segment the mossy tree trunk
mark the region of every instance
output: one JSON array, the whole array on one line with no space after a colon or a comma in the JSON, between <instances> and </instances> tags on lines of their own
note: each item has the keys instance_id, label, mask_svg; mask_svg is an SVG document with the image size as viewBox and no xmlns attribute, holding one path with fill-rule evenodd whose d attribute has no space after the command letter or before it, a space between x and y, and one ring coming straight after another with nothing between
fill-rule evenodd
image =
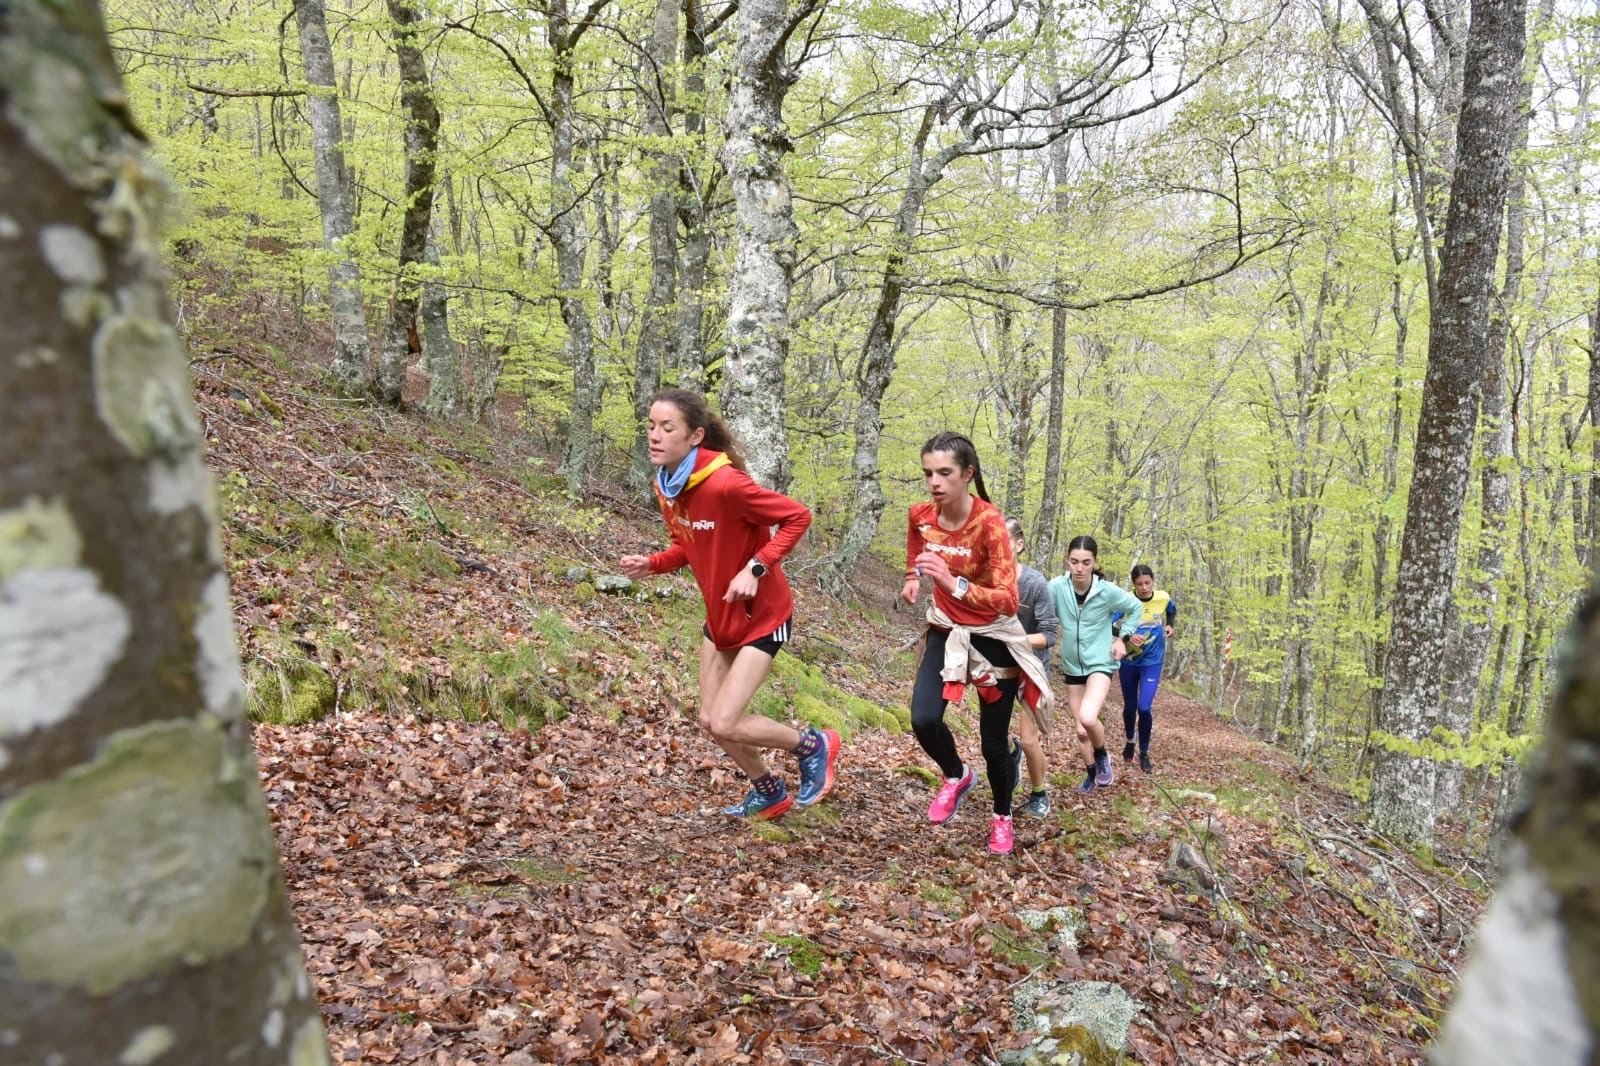
<instances>
[{"instance_id":1,"label":"mossy tree trunk","mask_svg":"<svg viewBox=\"0 0 1600 1066\"><path fill-rule=\"evenodd\" d=\"M171 322L155 235L163 179L145 162L144 144L128 116L98 7L90 0L12 5L0 27L0 149L0 307L8 328L0 370L0 1058L15 1063L326 1063L326 1044L282 885L249 739L216 513L180 339Z\"/></svg>"},{"instance_id":2,"label":"mossy tree trunk","mask_svg":"<svg viewBox=\"0 0 1600 1066\"><path fill-rule=\"evenodd\" d=\"M1397 580L1394 621L1377 718L1378 729L1399 741L1378 751L1373 774L1370 813L1377 828L1402 840L1432 843L1435 763L1403 747L1429 738L1439 715L1446 636L1438 621L1446 616L1453 591L1462 512L1483 385L1490 303L1508 188L1510 152L1525 36L1525 6L1522 0L1474 0L1467 48L1465 105L1461 108L1454 176L1436 294L1430 305L1429 350Z\"/></svg>"},{"instance_id":3,"label":"mossy tree trunk","mask_svg":"<svg viewBox=\"0 0 1600 1066\"><path fill-rule=\"evenodd\" d=\"M330 266L329 300L333 331L333 353L329 372L337 388L348 397L368 394L374 385L368 345L366 311L362 300L359 265L348 240L354 229L354 194L343 150L343 123L323 0L295 0L294 8L299 32L305 76L309 86L308 107L312 127L317 193L325 246L333 256Z\"/></svg>"},{"instance_id":4,"label":"mossy tree trunk","mask_svg":"<svg viewBox=\"0 0 1600 1066\"><path fill-rule=\"evenodd\" d=\"M406 0L388 0L388 13L393 23L394 45L401 81L401 96L406 115L404 137L406 168L402 221L395 288L379 356L377 389L380 400L391 407L400 407L413 337L422 348L417 330L421 283L417 274L426 261L435 192L437 148L441 117L433 96L427 60L418 43L423 24L417 8Z\"/></svg>"},{"instance_id":5,"label":"mossy tree trunk","mask_svg":"<svg viewBox=\"0 0 1600 1066\"><path fill-rule=\"evenodd\" d=\"M649 162L649 215L650 279L637 339L634 387L635 438L632 446L628 490L642 499L649 497L653 471L649 456L648 435L644 430L653 396L661 385L664 368L674 365L672 320L677 296L677 203L679 164L672 139L671 116L676 101L672 86L677 75L674 55L677 48L680 0L657 0L647 45L647 58L640 94L643 133L647 139L646 155Z\"/></svg>"}]
</instances>

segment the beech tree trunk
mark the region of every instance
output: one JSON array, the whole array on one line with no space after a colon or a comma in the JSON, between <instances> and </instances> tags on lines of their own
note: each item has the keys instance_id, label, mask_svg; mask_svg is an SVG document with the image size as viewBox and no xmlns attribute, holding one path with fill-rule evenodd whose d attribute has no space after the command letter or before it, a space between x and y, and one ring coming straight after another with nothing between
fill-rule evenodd
<instances>
[{"instance_id":1,"label":"beech tree trunk","mask_svg":"<svg viewBox=\"0 0 1600 1066\"><path fill-rule=\"evenodd\" d=\"M929 187L941 177L947 158L939 157L925 165L923 151L937 118L939 104L927 106L911 146L906 188L902 194L879 285L878 296L855 374L857 399L851 467L851 522L820 575L821 586L837 596L844 592L860 558L869 550L888 500L882 491L879 460L882 427L881 406L894 372L896 346L895 333L902 304L903 271L920 226L921 213Z\"/></svg>"},{"instance_id":2,"label":"beech tree trunk","mask_svg":"<svg viewBox=\"0 0 1600 1066\"><path fill-rule=\"evenodd\" d=\"M587 247L582 198L573 179L573 158L576 145L575 56L580 38L591 23L587 17L573 23L567 0L551 0L546 12L552 59L552 78L549 107L552 136L551 176L552 218L549 230L557 265L558 302L565 327L564 356L572 371L573 388L561 471L571 496L581 496L594 445L594 420L600 408L601 382L595 358L593 326L583 287L583 267Z\"/></svg>"},{"instance_id":3,"label":"beech tree trunk","mask_svg":"<svg viewBox=\"0 0 1600 1066\"><path fill-rule=\"evenodd\" d=\"M789 305L796 259L797 232L784 158L792 146L783 117L784 100L799 74L787 61L786 46L796 20L809 14L817 0L803 0L802 12L791 18L787 0L741 0L738 13L738 43L724 127L725 139L721 156L734 192L736 247L729 287L728 347L721 397L722 413L744 445L751 477L765 486L783 492L791 472L785 424L785 389L789 334Z\"/></svg>"},{"instance_id":4,"label":"beech tree trunk","mask_svg":"<svg viewBox=\"0 0 1600 1066\"><path fill-rule=\"evenodd\" d=\"M1574 622L1564 650L1565 679L1553 702L1541 755L1536 759L1495 896L1476 933L1473 950L1432 1061L1440 1066L1590 1066L1600 1054L1600 895L1593 890L1600 881L1600 779L1594 772L1594 752L1600 749L1600 601L1593 591Z\"/></svg>"},{"instance_id":5,"label":"beech tree trunk","mask_svg":"<svg viewBox=\"0 0 1600 1066\"><path fill-rule=\"evenodd\" d=\"M1046 453L1041 478L1041 501L1030 542L1033 563L1044 573L1055 573L1052 567L1060 521L1060 492L1065 393L1067 314L1065 307L1056 305L1051 312L1050 341L1050 361L1046 423ZM1049 163L1054 185L1052 212L1066 222L1072 212L1068 190L1070 179L1066 138L1052 141L1049 150ZM1063 276L1056 285L1058 295L1066 295L1067 283ZM1060 123L1062 109L1058 106L1052 110L1053 121ZM1060 95L1059 83L1055 91Z\"/></svg>"},{"instance_id":6,"label":"beech tree trunk","mask_svg":"<svg viewBox=\"0 0 1600 1066\"><path fill-rule=\"evenodd\" d=\"M429 372L429 387L424 409L430 418L449 420L457 417L461 403L461 385L460 360L449 330L448 298L443 286L436 279L422 282L419 312L422 360ZM440 265L436 246L430 242L425 253L426 263L435 269Z\"/></svg>"},{"instance_id":7,"label":"beech tree trunk","mask_svg":"<svg viewBox=\"0 0 1600 1066\"><path fill-rule=\"evenodd\" d=\"M0 375L0 1057L9 1063L153 1063L326 1064L330 1059L288 906L250 743L212 484L204 460L184 351L167 302L154 226L164 181L154 172L129 118L99 8L88 0L12 5L0 30L0 179L5 188L0 306L8 335Z\"/></svg>"},{"instance_id":8,"label":"beech tree trunk","mask_svg":"<svg viewBox=\"0 0 1600 1066\"><path fill-rule=\"evenodd\" d=\"M681 101L683 133L677 207L683 233L677 272L677 311L674 323L675 340L671 352L675 362L670 376L679 387L705 392L709 386L704 338L704 292L711 250L710 218L720 174L714 166L696 167L697 162L710 159L702 144L706 128L704 112L708 24L698 0L683 0L684 30L682 52L685 92Z\"/></svg>"},{"instance_id":9,"label":"beech tree trunk","mask_svg":"<svg viewBox=\"0 0 1600 1066\"><path fill-rule=\"evenodd\" d=\"M394 24L394 46L398 62L406 120L404 133L405 177L404 206L395 289L378 361L377 390L380 401L394 408L400 407L413 336L417 338L418 309L421 289L417 268L425 262L433 209L440 114L433 97L426 59L417 43L420 21L416 7L407 0L387 0L388 12Z\"/></svg>"},{"instance_id":10,"label":"beech tree trunk","mask_svg":"<svg viewBox=\"0 0 1600 1066\"><path fill-rule=\"evenodd\" d=\"M1462 604L1452 604L1452 623L1445 628L1454 638L1445 674L1441 724L1464 740L1472 734L1482 672L1494 631L1505 564L1505 523L1511 509L1512 426L1507 415L1507 355L1511 315L1520 298L1524 263L1526 165L1518 159L1527 146L1531 117L1533 76L1537 69L1541 35L1533 34L1514 113L1511 172L1506 211L1506 245L1504 281L1489 317L1481 417L1481 451L1479 545L1471 582ZM1440 766L1435 786L1435 807L1443 812L1461 808L1466 771L1458 760ZM1553 0L1543 0L1540 23L1547 22Z\"/></svg>"},{"instance_id":11,"label":"beech tree trunk","mask_svg":"<svg viewBox=\"0 0 1600 1066\"><path fill-rule=\"evenodd\" d=\"M650 490L653 467L649 459L648 436L643 427L648 415L651 398L661 385L664 368L674 364L672 318L676 301L677 259L677 193L679 166L671 144L670 116L674 97L672 88L678 39L679 0L657 0L643 70L645 86L641 92L644 130L650 167L649 236L651 272L636 348L634 407L637 424L630 462L629 491L645 497Z\"/></svg>"},{"instance_id":12,"label":"beech tree trunk","mask_svg":"<svg viewBox=\"0 0 1600 1066\"><path fill-rule=\"evenodd\" d=\"M1473 0L1467 51L1465 91L1458 132L1457 162L1440 265L1437 299L1431 304L1429 354L1400 559L1393 626L1377 720L1378 728L1403 743L1426 739L1439 719L1440 673L1447 638L1437 620L1445 617L1453 590L1461 517L1484 375L1488 316L1508 182L1508 164L1524 42L1525 9L1521 0ZM1433 798L1436 764L1428 758L1380 744L1374 767L1370 811L1375 827L1403 840L1431 843L1434 824Z\"/></svg>"},{"instance_id":13,"label":"beech tree trunk","mask_svg":"<svg viewBox=\"0 0 1600 1066\"><path fill-rule=\"evenodd\" d=\"M1600 295L1598 295L1590 315L1589 361L1587 385L1588 412L1591 434L1591 469L1600 471ZM1600 477L1590 477L1588 486L1587 517L1587 539L1579 547L1579 557L1593 571L1600 562Z\"/></svg>"},{"instance_id":14,"label":"beech tree trunk","mask_svg":"<svg viewBox=\"0 0 1600 1066\"><path fill-rule=\"evenodd\" d=\"M312 127L316 185L325 246L334 256L329 268L329 300L334 347L329 371L336 388L347 397L371 393L373 385L368 344L366 315L361 293L359 267L352 250L344 246L354 227L354 196L343 153L343 125L323 0L295 0L294 6L306 79L310 88L308 104Z\"/></svg>"}]
</instances>

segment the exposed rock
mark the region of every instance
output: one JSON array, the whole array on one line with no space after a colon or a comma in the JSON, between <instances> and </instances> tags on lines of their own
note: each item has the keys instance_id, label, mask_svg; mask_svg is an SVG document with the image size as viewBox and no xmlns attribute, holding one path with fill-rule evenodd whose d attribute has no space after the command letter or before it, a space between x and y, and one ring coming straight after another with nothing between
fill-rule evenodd
<instances>
[{"instance_id":1,"label":"exposed rock","mask_svg":"<svg viewBox=\"0 0 1600 1066\"><path fill-rule=\"evenodd\" d=\"M581 566L571 566L565 572L565 576L567 580L574 583L578 583L588 581L591 575L591 569Z\"/></svg>"},{"instance_id":2,"label":"exposed rock","mask_svg":"<svg viewBox=\"0 0 1600 1066\"><path fill-rule=\"evenodd\" d=\"M599 592L615 595L629 594L635 589L635 583L624 575L597 575L593 581L594 588Z\"/></svg>"},{"instance_id":3,"label":"exposed rock","mask_svg":"<svg viewBox=\"0 0 1600 1066\"><path fill-rule=\"evenodd\" d=\"M1156 929L1151 938L1152 948L1160 958L1168 961L1182 963L1184 956L1184 950L1179 936L1170 929L1164 927Z\"/></svg>"},{"instance_id":4,"label":"exposed rock","mask_svg":"<svg viewBox=\"0 0 1600 1066\"><path fill-rule=\"evenodd\" d=\"M1162 879L1180 886L1186 886L1199 893L1211 896L1217 891L1218 879L1213 869L1198 849L1187 843L1176 843L1166 869L1162 874Z\"/></svg>"},{"instance_id":5,"label":"exposed rock","mask_svg":"<svg viewBox=\"0 0 1600 1066\"><path fill-rule=\"evenodd\" d=\"M1003 1054L999 1060L1006 1066L1111 1066L1119 1061L1127 1040L1128 1027L1143 1009L1118 985L1106 982L1074 981L1047 987L1032 981L1019 989L1013 998L1016 1028L1038 1031L1043 1037L1027 1048Z\"/></svg>"},{"instance_id":6,"label":"exposed rock","mask_svg":"<svg viewBox=\"0 0 1600 1066\"><path fill-rule=\"evenodd\" d=\"M1030 930L1053 934L1050 945L1059 953L1076 953L1078 946L1078 934L1087 927L1086 919L1081 911L1075 908L1057 906L1044 910L1027 910L1018 912L1017 917Z\"/></svg>"}]
</instances>

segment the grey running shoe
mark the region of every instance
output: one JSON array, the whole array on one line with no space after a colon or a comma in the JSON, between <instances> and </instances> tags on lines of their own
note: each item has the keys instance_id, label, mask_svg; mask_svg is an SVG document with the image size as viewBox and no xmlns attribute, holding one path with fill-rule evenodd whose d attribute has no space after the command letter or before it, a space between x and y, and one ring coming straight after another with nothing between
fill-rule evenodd
<instances>
[{"instance_id":1,"label":"grey running shoe","mask_svg":"<svg viewBox=\"0 0 1600 1066\"><path fill-rule=\"evenodd\" d=\"M1018 809L1019 813L1036 818L1046 818L1050 813L1051 807L1048 793L1043 789L1032 792L1027 801Z\"/></svg>"}]
</instances>

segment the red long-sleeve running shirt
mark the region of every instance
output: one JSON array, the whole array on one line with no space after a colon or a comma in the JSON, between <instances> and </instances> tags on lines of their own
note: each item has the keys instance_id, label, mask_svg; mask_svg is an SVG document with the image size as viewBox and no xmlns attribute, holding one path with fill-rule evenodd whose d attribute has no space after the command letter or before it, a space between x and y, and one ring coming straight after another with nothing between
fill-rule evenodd
<instances>
[{"instance_id":1,"label":"red long-sleeve running shirt","mask_svg":"<svg viewBox=\"0 0 1600 1066\"><path fill-rule=\"evenodd\" d=\"M967 520L958 530L945 530L938 524L939 505L930 499L911 507L906 547L907 577L914 575L914 560L925 548L943 555L953 575L967 578L970 586L965 598L958 600L935 584L934 601L953 622L964 626L988 624L1003 616L1015 615L1019 606L1017 566L1003 516L997 507L975 496Z\"/></svg>"},{"instance_id":2,"label":"red long-sleeve running shirt","mask_svg":"<svg viewBox=\"0 0 1600 1066\"><path fill-rule=\"evenodd\" d=\"M772 634L793 615L793 595L779 562L797 545L813 519L809 509L795 500L761 486L743 472L726 464L705 472L723 453L701 448L688 486L672 501L656 493L673 542L666 550L648 556L651 573L667 573L688 564L705 601L707 629L716 648L727 652ZM768 568L753 599L728 603L723 599L732 580L756 557Z\"/></svg>"}]
</instances>

